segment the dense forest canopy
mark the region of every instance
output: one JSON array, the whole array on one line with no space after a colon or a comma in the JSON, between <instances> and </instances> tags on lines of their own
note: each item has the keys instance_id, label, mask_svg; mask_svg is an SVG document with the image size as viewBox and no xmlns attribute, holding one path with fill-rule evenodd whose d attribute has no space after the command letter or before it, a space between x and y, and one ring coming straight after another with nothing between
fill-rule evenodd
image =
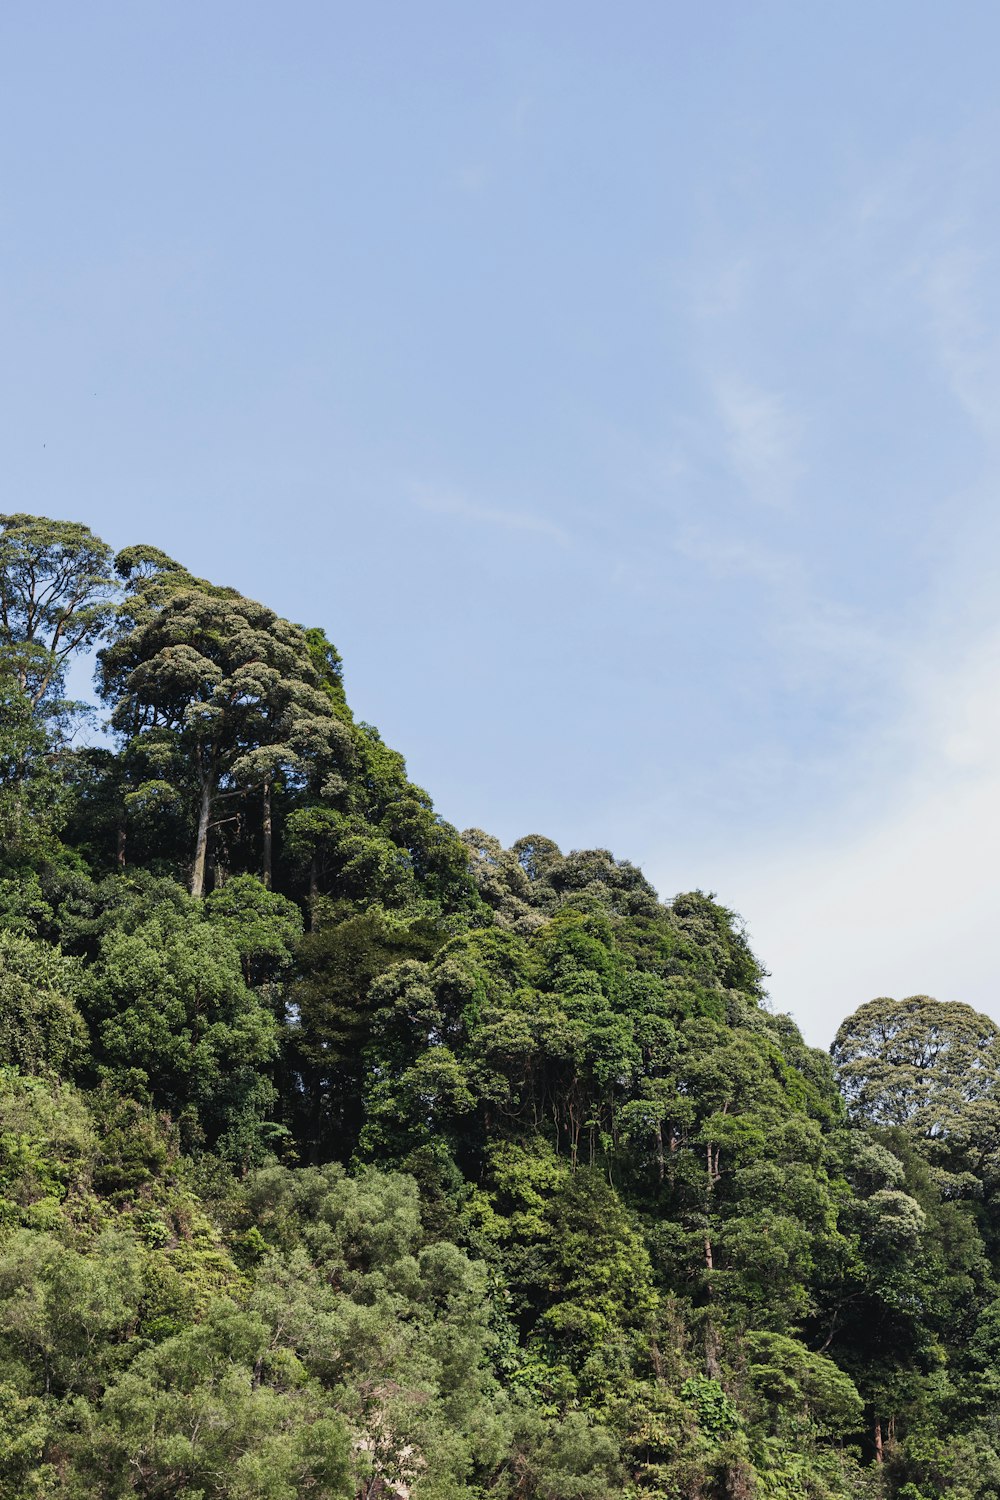
<instances>
[{"instance_id":1,"label":"dense forest canopy","mask_svg":"<svg viewBox=\"0 0 1000 1500\"><path fill-rule=\"evenodd\" d=\"M79 524L8 514L0 531L0 1495L255 1500L481 1500L787 1500L792 1497L1000 1498L1000 1032L967 1006L917 997L868 1001L842 1024L830 1056L806 1047L790 1019L768 1010L763 971L735 914L697 890L662 903L639 869L601 849L565 852L539 834L505 847L485 831L452 829L375 729L352 716L338 653L320 627L299 625L141 544L116 554ZM90 708L66 698L68 666L91 651L107 740L82 747L74 730Z\"/></svg>"}]
</instances>

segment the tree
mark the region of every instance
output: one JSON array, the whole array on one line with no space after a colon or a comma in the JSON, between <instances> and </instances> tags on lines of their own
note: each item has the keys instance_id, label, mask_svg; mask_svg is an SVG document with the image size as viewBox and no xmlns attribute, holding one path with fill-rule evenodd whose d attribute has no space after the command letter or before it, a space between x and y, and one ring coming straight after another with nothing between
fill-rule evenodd
<instances>
[{"instance_id":1,"label":"tree","mask_svg":"<svg viewBox=\"0 0 1000 1500\"><path fill-rule=\"evenodd\" d=\"M441 939L434 929L420 922L410 925L390 921L377 904L365 912L343 912L341 921L331 920L302 940L298 955L299 975L288 992L294 1020L286 1035L286 1065L295 1085L286 1091L293 1108L300 1137L312 1157L335 1155L347 1160L356 1145L363 1120L362 1096L371 1071L369 1052L373 1012L381 997L372 994L373 980L404 959L427 956Z\"/></svg>"},{"instance_id":2,"label":"tree","mask_svg":"<svg viewBox=\"0 0 1000 1500\"><path fill-rule=\"evenodd\" d=\"M112 572L112 551L82 524L20 514L0 515L0 646L14 670L20 688L34 710L61 687L63 674L70 656L95 644L111 621L118 587Z\"/></svg>"},{"instance_id":3,"label":"tree","mask_svg":"<svg viewBox=\"0 0 1000 1500\"><path fill-rule=\"evenodd\" d=\"M8 863L16 864L50 854L58 845L57 834L65 820L67 809L67 788L54 757L44 728L33 713L30 699L20 686L9 662L0 662L0 853Z\"/></svg>"},{"instance_id":4,"label":"tree","mask_svg":"<svg viewBox=\"0 0 1000 1500\"><path fill-rule=\"evenodd\" d=\"M274 1099L274 1089L264 1070L278 1052L274 1016L244 984L240 952L219 924L191 918L193 913L164 906L129 931L113 928L102 940L99 959L88 976L87 1007L94 1023L96 1060L124 1092L137 1093L181 1120L187 1141L194 1146L205 1140L233 1159L247 1163L260 1155L267 1130L264 1121Z\"/></svg>"},{"instance_id":5,"label":"tree","mask_svg":"<svg viewBox=\"0 0 1000 1500\"><path fill-rule=\"evenodd\" d=\"M570 1411L565 1417L544 1421L525 1413L519 1428L512 1467L516 1481L515 1495L536 1500L616 1500L625 1489L618 1445L613 1434L582 1411Z\"/></svg>"},{"instance_id":6,"label":"tree","mask_svg":"<svg viewBox=\"0 0 1000 1500\"><path fill-rule=\"evenodd\" d=\"M240 955L245 980L248 986L257 987L273 980L290 966L295 948L302 935L303 925L301 913L294 903L267 888L252 875L239 875L228 881L222 889L212 893L206 901L206 915L211 923L226 933Z\"/></svg>"},{"instance_id":7,"label":"tree","mask_svg":"<svg viewBox=\"0 0 1000 1500\"><path fill-rule=\"evenodd\" d=\"M15 1226L49 1228L67 1202L75 1206L89 1187L99 1150L99 1134L81 1094L70 1084L59 1082L51 1073L44 1077L30 1076L9 1066L0 1069L0 1218L6 1234Z\"/></svg>"},{"instance_id":8,"label":"tree","mask_svg":"<svg viewBox=\"0 0 1000 1500\"><path fill-rule=\"evenodd\" d=\"M653 915L659 909L655 891L634 864L616 860L608 850L577 850L564 856L554 842L536 833L521 838L507 851L496 838L474 827L461 834L468 852L472 875L482 899L493 909L500 924L528 936L564 906L584 911L603 910L622 916Z\"/></svg>"},{"instance_id":9,"label":"tree","mask_svg":"<svg viewBox=\"0 0 1000 1500\"><path fill-rule=\"evenodd\" d=\"M76 960L63 956L46 943L35 942L14 933L0 931L0 1054L5 1064L14 1064L29 1073L49 1071L65 1075L84 1059L87 1041L86 1028L75 1001L82 984L82 967Z\"/></svg>"},{"instance_id":10,"label":"tree","mask_svg":"<svg viewBox=\"0 0 1000 1500\"><path fill-rule=\"evenodd\" d=\"M566 1178L547 1210L551 1231L546 1243L550 1282L548 1305L533 1332L533 1338L562 1355L574 1369L584 1391L588 1386L613 1387L627 1369L629 1348L649 1328L655 1308L649 1254L618 1195L598 1173L583 1167Z\"/></svg>"},{"instance_id":11,"label":"tree","mask_svg":"<svg viewBox=\"0 0 1000 1500\"><path fill-rule=\"evenodd\" d=\"M898 1001L884 996L866 1003L843 1022L833 1043L832 1055L850 1116L872 1126L901 1127L933 1163L949 1172L981 1174L986 1160L1000 1145L1000 1030L989 1018L960 1002L939 1002L922 994Z\"/></svg>"},{"instance_id":12,"label":"tree","mask_svg":"<svg viewBox=\"0 0 1000 1500\"><path fill-rule=\"evenodd\" d=\"M414 1494L467 1496L481 1492L474 1480L487 1480L504 1460L509 1442L505 1402L490 1368L494 1312L486 1271L446 1240L427 1244L416 1182L407 1176L370 1170L350 1179L339 1166L265 1169L246 1178L240 1191L240 1222L249 1222L266 1245L252 1306L303 1363L331 1391L357 1434L362 1483L357 1493L373 1500L414 1486Z\"/></svg>"},{"instance_id":13,"label":"tree","mask_svg":"<svg viewBox=\"0 0 1000 1500\"><path fill-rule=\"evenodd\" d=\"M749 1358L748 1375L751 1382L770 1407L771 1420L776 1430L786 1424L794 1433L809 1429L834 1435L859 1430L863 1410L855 1384L827 1356L813 1352L797 1340L771 1333L750 1332L744 1340Z\"/></svg>"},{"instance_id":14,"label":"tree","mask_svg":"<svg viewBox=\"0 0 1000 1500\"><path fill-rule=\"evenodd\" d=\"M146 759L150 782L194 792L196 832L190 879L190 892L198 898L204 894L210 834L219 825L218 804L243 798L254 787L261 795L262 879L271 884L271 788L278 771L294 776L316 757L335 758L338 747L348 750L347 733L318 684L304 632L264 607L230 590L210 589L183 577L171 584L169 569L160 566L144 595L137 592L123 617L125 628L101 654L102 694L112 705L112 724L121 735L128 755Z\"/></svg>"},{"instance_id":15,"label":"tree","mask_svg":"<svg viewBox=\"0 0 1000 1500\"><path fill-rule=\"evenodd\" d=\"M119 1343L135 1317L142 1295L139 1247L121 1234L106 1232L85 1254L61 1243L56 1235L21 1230L10 1238L0 1252L0 1359L16 1372L16 1383L24 1390L40 1395L98 1395L112 1371Z\"/></svg>"},{"instance_id":16,"label":"tree","mask_svg":"<svg viewBox=\"0 0 1000 1500\"><path fill-rule=\"evenodd\" d=\"M74 1493L89 1494L203 1497L207 1500L245 1500L252 1495L287 1500L306 1494L321 1500L350 1500L350 1446L347 1431L322 1391L288 1350L273 1347L269 1330L260 1318L220 1299L210 1309L205 1321L142 1353L97 1406L81 1411L80 1431L66 1444L86 1488Z\"/></svg>"}]
</instances>

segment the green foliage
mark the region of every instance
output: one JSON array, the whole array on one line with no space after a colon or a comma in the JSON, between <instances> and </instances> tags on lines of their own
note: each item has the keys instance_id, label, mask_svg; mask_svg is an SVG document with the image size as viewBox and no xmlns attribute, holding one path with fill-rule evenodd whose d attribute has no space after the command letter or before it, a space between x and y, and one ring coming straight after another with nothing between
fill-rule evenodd
<instances>
[{"instance_id":1,"label":"green foliage","mask_svg":"<svg viewBox=\"0 0 1000 1500\"><path fill-rule=\"evenodd\" d=\"M112 722L138 775L138 795L170 786L191 804L196 831L191 870L191 894L203 895L210 835L219 822L220 799L245 799L254 789L262 795L264 879L271 879L271 798L274 781L281 776L305 777L309 760L333 761L348 750L348 735L318 683L304 632L255 602L192 579L167 563L137 585L112 642L101 653L102 692L112 709Z\"/></svg>"},{"instance_id":2,"label":"green foliage","mask_svg":"<svg viewBox=\"0 0 1000 1500\"><path fill-rule=\"evenodd\" d=\"M15 515L0 525L0 1499L155 1496L179 1500L488 1500L997 1500L1000 1495L1000 1043L994 1024L963 1005L873 1000L843 1024L831 1059L806 1047L791 1021L766 1009L763 970L736 915L700 890L663 903L638 868L602 850L563 851L539 834L505 847L480 829L458 837L374 728L353 719L333 643L144 545L110 554L83 526ZM61 678L72 651L96 646L116 744L69 750Z\"/></svg>"},{"instance_id":3,"label":"green foliage","mask_svg":"<svg viewBox=\"0 0 1000 1500\"><path fill-rule=\"evenodd\" d=\"M745 1345L748 1356L748 1376L755 1389L769 1405L775 1426L794 1432L811 1426L821 1437L856 1432L860 1427L863 1414L862 1401L852 1381L829 1357L810 1350L797 1340L770 1333L754 1332L746 1334Z\"/></svg>"},{"instance_id":4,"label":"green foliage","mask_svg":"<svg viewBox=\"0 0 1000 1500\"><path fill-rule=\"evenodd\" d=\"M61 689L64 669L73 654L92 645L101 635L112 617L116 586L111 567L111 550L82 524L20 514L0 515L0 666L14 673L18 687L34 711L51 705L51 699Z\"/></svg>"},{"instance_id":5,"label":"green foliage","mask_svg":"<svg viewBox=\"0 0 1000 1500\"><path fill-rule=\"evenodd\" d=\"M76 1002L84 982L81 965L46 945L35 943L17 933L0 931L0 1057L27 1072L53 1071L63 1075L82 1062L86 1052L87 1031Z\"/></svg>"},{"instance_id":6,"label":"green foliage","mask_svg":"<svg viewBox=\"0 0 1000 1500\"><path fill-rule=\"evenodd\" d=\"M13 1068L0 1070L0 1223L8 1226L23 1225L44 1228L60 1221L59 1207L72 1195L77 1198L89 1184L98 1158L98 1141L92 1116L74 1087L22 1074Z\"/></svg>"},{"instance_id":7,"label":"green foliage","mask_svg":"<svg viewBox=\"0 0 1000 1500\"><path fill-rule=\"evenodd\" d=\"M286 897L267 889L253 875L243 874L235 877L210 895L206 902L206 916L214 927L223 933L239 954L245 981L250 986L258 986L283 974L289 969L303 929L303 919L299 908Z\"/></svg>"},{"instance_id":8,"label":"green foliage","mask_svg":"<svg viewBox=\"0 0 1000 1500\"><path fill-rule=\"evenodd\" d=\"M944 1003L919 995L898 1002L884 997L867 1003L845 1021L839 1029L832 1051L839 1082L852 1117L867 1125L901 1127L933 1164L957 1178L963 1171L974 1175L984 1156L1000 1149L1000 1031L989 1018L958 1002Z\"/></svg>"},{"instance_id":9,"label":"green foliage","mask_svg":"<svg viewBox=\"0 0 1000 1500\"><path fill-rule=\"evenodd\" d=\"M717 1379L699 1375L690 1377L681 1386L680 1395L692 1408L702 1431L714 1439L726 1436L741 1426L739 1414Z\"/></svg>"},{"instance_id":10,"label":"green foliage","mask_svg":"<svg viewBox=\"0 0 1000 1500\"><path fill-rule=\"evenodd\" d=\"M96 1064L122 1088L174 1113L194 1145L202 1139L237 1160L253 1160L261 1151L266 1117L274 1102L274 1088L261 1070L276 1056L278 1041L274 1017L245 985L238 946L219 924L195 919L173 907L162 907L132 930L112 929L101 941L99 955L88 974L87 1009L94 1022Z\"/></svg>"},{"instance_id":11,"label":"green foliage","mask_svg":"<svg viewBox=\"0 0 1000 1500\"><path fill-rule=\"evenodd\" d=\"M13 673L0 662L0 847L3 862L21 884L32 879L32 863L57 851L57 836L66 820L69 800L66 786L53 757L49 736L33 711L30 699L18 684Z\"/></svg>"},{"instance_id":12,"label":"green foliage","mask_svg":"<svg viewBox=\"0 0 1000 1500\"><path fill-rule=\"evenodd\" d=\"M123 1496L134 1494L200 1495L207 1500L292 1500L304 1493L331 1500L351 1497L349 1437L344 1422L330 1410L322 1392L287 1350L273 1349L266 1324L258 1317L220 1300L205 1320L139 1355L128 1370L107 1392L98 1410L83 1405L68 1446L77 1466L78 1484L69 1493Z\"/></svg>"},{"instance_id":13,"label":"green foliage","mask_svg":"<svg viewBox=\"0 0 1000 1500\"><path fill-rule=\"evenodd\" d=\"M570 1411L560 1420L537 1421L525 1420L520 1426L514 1463L519 1493L538 1497L542 1500L611 1500L622 1493L624 1474L615 1437L608 1429L595 1424L582 1412Z\"/></svg>"}]
</instances>

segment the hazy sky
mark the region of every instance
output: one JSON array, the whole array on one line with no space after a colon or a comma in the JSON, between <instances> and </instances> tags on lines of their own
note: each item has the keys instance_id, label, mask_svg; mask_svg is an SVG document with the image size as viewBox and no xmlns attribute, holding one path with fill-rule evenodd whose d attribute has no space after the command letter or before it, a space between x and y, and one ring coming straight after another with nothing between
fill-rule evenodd
<instances>
[{"instance_id":1,"label":"hazy sky","mask_svg":"<svg viewBox=\"0 0 1000 1500\"><path fill-rule=\"evenodd\" d=\"M745 914L777 1003L825 1044L843 1015L874 994L925 991L1000 1013L1000 588L1000 113L996 85L1000 7L896 0L567 3L127 3L9 0L0 10L0 403L3 507L84 520L115 546L144 540L332 635L344 653L350 702L401 750L446 817L512 838L543 831L568 848L602 844L641 863L665 896L698 884Z\"/></svg>"}]
</instances>

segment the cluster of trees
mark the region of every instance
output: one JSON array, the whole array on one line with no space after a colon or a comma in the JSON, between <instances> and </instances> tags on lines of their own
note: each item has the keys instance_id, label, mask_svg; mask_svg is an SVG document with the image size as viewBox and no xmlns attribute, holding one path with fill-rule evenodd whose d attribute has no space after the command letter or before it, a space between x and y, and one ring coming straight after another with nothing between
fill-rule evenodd
<instances>
[{"instance_id":1,"label":"cluster of trees","mask_svg":"<svg viewBox=\"0 0 1000 1500\"><path fill-rule=\"evenodd\" d=\"M870 1001L845 1022L828 1057L766 1007L763 971L734 915L698 891L662 904L639 870L601 850L567 853L538 835L506 848L478 829L459 836L407 776L404 761L349 710L338 653L320 629L305 629L141 545L114 555L82 525L0 516L0 1500L144 1496L178 1500L605 1500L1000 1499L1000 1032L968 1007L921 998ZM65 696L68 663L91 651L110 742L76 748L81 706Z\"/></svg>"}]
</instances>

